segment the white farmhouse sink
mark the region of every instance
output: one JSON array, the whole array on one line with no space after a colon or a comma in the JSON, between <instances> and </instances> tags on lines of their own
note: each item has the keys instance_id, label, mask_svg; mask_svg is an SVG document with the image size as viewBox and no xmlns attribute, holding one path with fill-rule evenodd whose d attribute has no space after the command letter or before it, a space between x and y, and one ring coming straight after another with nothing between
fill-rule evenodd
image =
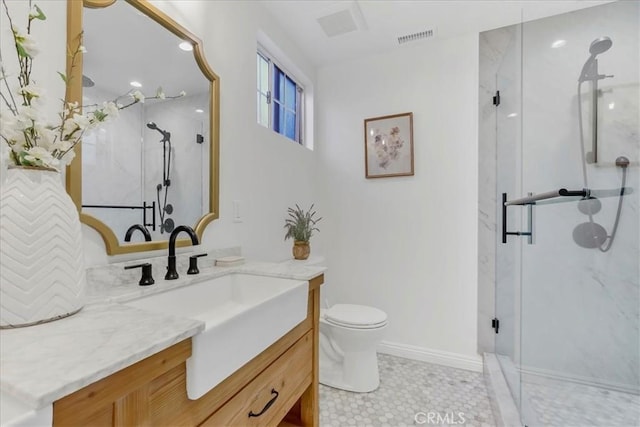
<instances>
[{"instance_id":1,"label":"white farmhouse sink","mask_svg":"<svg viewBox=\"0 0 640 427\"><path fill-rule=\"evenodd\" d=\"M205 321L205 330L192 338L192 355L187 361L187 393L190 400L198 399L280 338L307 317L308 282L304 281L243 274L230 274L202 282L129 301L126 305L149 311L180 316Z\"/></svg>"},{"instance_id":2,"label":"white farmhouse sink","mask_svg":"<svg viewBox=\"0 0 640 427\"><path fill-rule=\"evenodd\" d=\"M0 391L0 426L5 427L51 427L53 419L53 408L52 404L38 410L34 410L15 397L4 391Z\"/></svg>"}]
</instances>

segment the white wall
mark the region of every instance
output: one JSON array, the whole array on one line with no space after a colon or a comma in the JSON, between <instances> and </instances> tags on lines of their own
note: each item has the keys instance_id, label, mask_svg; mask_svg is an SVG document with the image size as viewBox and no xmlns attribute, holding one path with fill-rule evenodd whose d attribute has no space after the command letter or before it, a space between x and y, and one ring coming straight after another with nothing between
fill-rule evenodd
<instances>
[{"instance_id":1,"label":"white wall","mask_svg":"<svg viewBox=\"0 0 640 427\"><path fill-rule=\"evenodd\" d=\"M324 294L331 302L354 303L376 306L387 312L389 319L386 341L414 350L414 355L443 352L476 361L477 299L477 149L478 36L474 34L457 38L433 40L382 55L371 56L318 70L318 134L317 142L320 165L319 175L323 177L322 200L327 212L325 242L329 269ZM365 180L363 120L366 118L410 111L414 114L415 176Z\"/></svg>"}]
</instances>

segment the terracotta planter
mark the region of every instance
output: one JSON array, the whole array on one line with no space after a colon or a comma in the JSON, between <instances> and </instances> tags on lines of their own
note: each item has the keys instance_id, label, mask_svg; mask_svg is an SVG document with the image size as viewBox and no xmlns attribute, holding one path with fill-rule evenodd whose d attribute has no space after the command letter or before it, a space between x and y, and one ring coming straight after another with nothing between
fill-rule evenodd
<instances>
[{"instance_id":1,"label":"terracotta planter","mask_svg":"<svg viewBox=\"0 0 640 427\"><path fill-rule=\"evenodd\" d=\"M305 260L309 257L310 253L310 246L309 242L301 241L295 241L293 248L293 255L296 260Z\"/></svg>"},{"instance_id":2,"label":"terracotta planter","mask_svg":"<svg viewBox=\"0 0 640 427\"><path fill-rule=\"evenodd\" d=\"M80 221L76 207L64 189L59 172L52 169L28 167L9 167L7 178L0 191L0 328L8 328L33 325L62 318L78 312L84 306L85 274Z\"/></svg>"}]
</instances>

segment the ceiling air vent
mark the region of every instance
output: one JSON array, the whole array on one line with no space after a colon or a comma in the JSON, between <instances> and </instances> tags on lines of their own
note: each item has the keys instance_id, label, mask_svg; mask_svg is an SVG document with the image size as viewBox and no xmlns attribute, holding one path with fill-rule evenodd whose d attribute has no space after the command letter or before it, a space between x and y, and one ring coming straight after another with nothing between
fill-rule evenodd
<instances>
[{"instance_id":1,"label":"ceiling air vent","mask_svg":"<svg viewBox=\"0 0 640 427\"><path fill-rule=\"evenodd\" d=\"M353 18L352 13L348 10L343 10L332 14L318 18L316 19L327 36L332 37L358 30L358 26Z\"/></svg>"},{"instance_id":2,"label":"ceiling air vent","mask_svg":"<svg viewBox=\"0 0 640 427\"><path fill-rule=\"evenodd\" d=\"M433 37L435 35L435 31L431 29L423 31L398 37L398 43L401 45L405 43L412 42L429 38Z\"/></svg>"}]
</instances>

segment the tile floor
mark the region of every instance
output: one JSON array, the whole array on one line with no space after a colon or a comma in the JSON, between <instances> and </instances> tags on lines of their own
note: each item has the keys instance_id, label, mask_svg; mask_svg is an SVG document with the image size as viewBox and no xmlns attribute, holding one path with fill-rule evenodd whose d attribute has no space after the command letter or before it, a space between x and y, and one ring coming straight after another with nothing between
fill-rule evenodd
<instances>
[{"instance_id":1,"label":"tile floor","mask_svg":"<svg viewBox=\"0 0 640 427\"><path fill-rule=\"evenodd\" d=\"M386 355L379 353L379 362L381 383L379 389L370 393L352 393L320 385L320 427L397 427L421 425L430 426L438 425L491 426L495 425L482 373L473 372Z\"/></svg>"},{"instance_id":2,"label":"tile floor","mask_svg":"<svg viewBox=\"0 0 640 427\"><path fill-rule=\"evenodd\" d=\"M536 412L539 422L545 426L563 427L604 426L610 427L617 426L640 426L640 396L601 388L566 382L548 381L542 384L523 383L523 389Z\"/></svg>"}]
</instances>

